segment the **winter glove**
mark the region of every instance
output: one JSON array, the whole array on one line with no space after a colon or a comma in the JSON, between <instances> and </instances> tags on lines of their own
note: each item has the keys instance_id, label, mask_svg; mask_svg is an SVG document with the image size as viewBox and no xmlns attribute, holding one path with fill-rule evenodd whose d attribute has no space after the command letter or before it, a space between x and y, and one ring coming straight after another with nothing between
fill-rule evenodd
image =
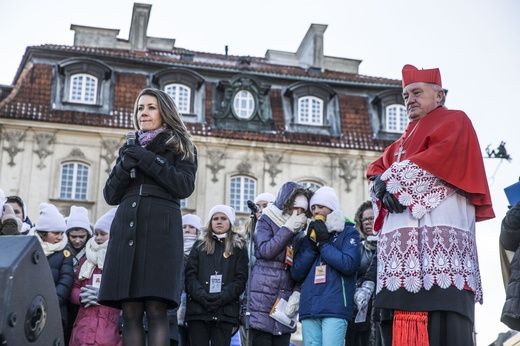
<instances>
[{"instance_id":1,"label":"winter glove","mask_svg":"<svg viewBox=\"0 0 520 346\"><path fill-rule=\"evenodd\" d=\"M303 213L299 215L297 215L297 211L295 210L294 209L293 213L285 223L284 226L290 230L291 232L296 233L300 231L304 226L306 224L307 218L305 214Z\"/></svg>"},{"instance_id":2,"label":"winter glove","mask_svg":"<svg viewBox=\"0 0 520 346\"><path fill-rule=\"evenodd\" d=\"M139 145L133 145L131 146L124 146L122 150L123 156L128 156L133 158L139 161L147 154L149 153L149 151Z\"/></svg>"},{"instance_id":3,"label":"winter glove","mask_svg":"<svg viewBox=\"0 0 520 346\"><path fill-rule=\"evenodd\" d=\"M6 204L3 205L3 214L1 218L2 223L9 219L15 219L16 217L13 209L11 205L6 203Z\"/></svg>"},{"instance_id":4,"label":"winter glove","mask_svg":"<svg viewBox=\"0 0 520 346\"><path fill-rule=\"evenodd\" d=\"M373 181L373 184L372 189L376 197L381 200L383 197L386 191L386 183L381 179L381 175L377 175Z\"/></svg>"},{"instance_id":5,"label":"winter glove","mask_svg":"<svg viewBox=\"0 0 520 346\"><path fill-rule=\"evenodd\" d=\"M222 299L220 294L210 294L207 298L208 303L207 308L209 312L213 312L217 310L222 304Z\"/></svg>"},{"instance_id":6,"label":"winter glove","mask_svg":"<svg viewBox=\"0 0 520 346\"><path fill-rule=\"evenodd\" d=\"M321 248L326 242L327 244L330 235L328 231L327 227L323 221L319 220L315 221L314 222L314 229L316 233L317 240L317 244L318 248Z\"/></svg>"},{"instance_id":7,"label":"winter glove","mask_svg":"<svg viewBox=\"0 0 520 346\"><path fill-rule=\"evenodd\" d=\"M120 163L123 170L129 173L133 168L137 167L139 161L134 158L127 155L123 155L122 157L121 155L121 159Z\"/></svg>"},{"instance_id":8,"label":"winter glove","mask_svg":"<svg viewBox=\"0 0 520 346\"><path fill-rule=\"evenodd\" d=\"M354 301L358 308L358 310L362 310L360 309L367 304L371 297L374 290L375 285L373 281L364 281L361 286L356 291L354 297Z\"/></svg>"},{"instance_id":9,"label":"winter glove","mask_svg":"<svg viewBox=\"0 0 520 346\"><path fill-rule=\"evenodd\" d=\"M316 240L313 240L311 237L311 232L313 231L314 227L314 221L310 221L312 222L308 226L306 235L309 240L310 245L310 249L314 252L318 251L318 246L317 248Z\"/></svg>"},{"instance_id":10,"label":"winter glove","mask_svg":"<svg viewBox=\"0 0 520 346\"><path fill-rule=\"evenodd\" d=\"M92 305L99 305L98 300L98 296L99 288L95 287L91 285L86 285L85 287L81 287L80 300L82 304L85 304L85 308L86 308Z\"/></svg>"},{"instance_id":11,"label":"winter glove","mask_svg":"<svg viewBox=\"0 0 520 346\"><path fill-rule=\"evenodd\" d=\"M512 208L508 210L502 222L503 227L507 230L510 231L519 231L520 229L520 202L517 202Z\"/></svg>"},{"instance_id":12,"label":"winter glove","mask_svg":"<svg viewBox=\"0 0 520 346\"><path fill-rule=\"evenodd\" d=\"M388 192L386 192L382 199L383 204L390 213L403 213L406 208L406 207L400 204L396 197L392 194Z\"/></svg>"},{"instance_id":13,"label":"winter glove","mask_svg":"<svg viewBox=\"0 0 520 346\"><path fill-rule=\"evenodd\" d=\"M285 314L290 318L294 317L298 312L299 310L300 292L296 291L294 291L289 298L285 310Z\"/></svg>"}]
</instances>

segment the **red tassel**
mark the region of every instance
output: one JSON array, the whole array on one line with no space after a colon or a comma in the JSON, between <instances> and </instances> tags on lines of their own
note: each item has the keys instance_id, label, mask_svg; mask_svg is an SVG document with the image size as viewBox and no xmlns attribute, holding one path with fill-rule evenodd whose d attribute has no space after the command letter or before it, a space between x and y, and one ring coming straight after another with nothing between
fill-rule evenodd
<instances>
[{"instance_id":1,"label":"red tassel","mask_svg":"<svg viewBox=\"0 0 520 346\"><path fill-rule=\"evenodd\" d=\"M429 346L428 332L427 328L428 314L427 312L422 312L404 311L394 310L392 341L392 346Z\"/></svg>"}]
</instances>

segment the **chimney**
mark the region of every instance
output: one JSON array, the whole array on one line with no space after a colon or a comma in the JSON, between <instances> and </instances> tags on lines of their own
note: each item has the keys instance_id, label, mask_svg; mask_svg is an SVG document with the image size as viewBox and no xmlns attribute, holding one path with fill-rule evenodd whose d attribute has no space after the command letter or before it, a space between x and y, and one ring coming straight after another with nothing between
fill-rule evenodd
<instances>
[{"instance_id":1,"label":"chimney","mask_svg":"<svg viewBox=\"0 0 520 346\"><path fill-rule=\"evenodd\" d=\"M134 3L131 25L129 35L129 41L131 50L140 51L145 51L147 48L147 29L152 5L146 4Z\"/></svg>"}]
</instances>

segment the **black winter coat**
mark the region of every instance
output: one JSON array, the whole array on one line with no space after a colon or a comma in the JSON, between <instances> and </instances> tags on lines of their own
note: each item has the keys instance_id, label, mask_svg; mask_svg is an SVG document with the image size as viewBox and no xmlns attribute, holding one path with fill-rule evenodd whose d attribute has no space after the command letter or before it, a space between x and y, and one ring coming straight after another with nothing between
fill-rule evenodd
<instances>
[{"instance_id":1,"label":"black winter coat","mask_svg":"<svg viewBox=\"0 0 520 346\"><path fill-rule=\"evenodd\" d=\"M500 242L504 249L515 252L514 256L510 264L510 276L508 285L506 291L506 300L504 304L501 317L501 321L510 328L516 330L520 330L520 202L509 210L503 220L501 225Z\"/></svg>"},{"instance_id":2,"label":"black winter coat","mask_svg":"<svg viewBox=\"0 0 520 346\"><path fill-rule=\"evenodd\" d=\"M66 321L68 317L67 306L68 299L72 290L74 279L72 256L70 247L67 245L64 249L55 252L47 256L48 261L55 286L58 298L62 320Z\"/></svg>"},{"instance_id":3,"label":"black winter coat","mask_svg":"<svg viewBox=\"0 0 520 346\"><path fill-rule=\"evenodd\" d=\"M226 258L224 255L225 245L223 241L215 240L215 253L209 256L203 249L205 240L198 240L193 246L187 261L185 273L185 278L186 290L188 295L185 321L196 320L211 321L215 322L219 321L223 321L235 324L238 328L239 320L239 298L245 289L248 275L248 261L247 242L245 238L240 235L235 233L231 233L234 238L233 254ZM221 305L214 311L210 312L204 305L202 297L205 295L218 295L221 297ZM222 275L222 282L221 293L213 293L209 293L209 286L210 276L217 273Z\"/></svg>"},{"instance_id":4,"label":"black winter coat","mask_svg":"<svg viewBox=\"0 0 520 346\"><path fill-rule=\"evenodd\" d=\"M166 130L155 137L146 147L147 153L139 160L134 180L121 166L121 150L115 166L110 174L103 191L106 202L110 205L119 205L111 226L110 239L103 270L103 276L99 294L100 303L120 309L121 300L151 297L161 298L166 301L169 308L175 308L179 305L181 287L180 282L183 257L183 242L182 221L180 209L180 200L189 197L194 189L197 166L197 161L183 160L168 147L166 142L172 135L172 131Z\"/></svg>"}]
</instances>

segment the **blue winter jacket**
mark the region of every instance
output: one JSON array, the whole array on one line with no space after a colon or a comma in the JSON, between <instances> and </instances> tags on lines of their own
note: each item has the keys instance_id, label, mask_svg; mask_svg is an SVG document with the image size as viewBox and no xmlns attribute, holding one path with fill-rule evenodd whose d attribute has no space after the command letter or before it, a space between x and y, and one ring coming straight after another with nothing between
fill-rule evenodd
<instances>
[{"instance_id":1,"label":"blue winter jacket","mask_svg":"<svg viewBox=\"0 0 520 346\"><path fill-rule=\"evenodd\" d=\"M322 245L320 250L315 251L310 248L310 241L308 237L303 240L300 248L295 257L294 264L290 271L292 279L298 282L304 280L301 289L299 312L299 320L330 317L345 319L351 322L353 311L353 297L355 292L357 271L360 264L361 247L359 233L352 223L346 223L342 232L330 232L330 237L327 243ZM320 265L326 265L326 283L314 283L316 267Z\"/></svg>"}]
</instances>

